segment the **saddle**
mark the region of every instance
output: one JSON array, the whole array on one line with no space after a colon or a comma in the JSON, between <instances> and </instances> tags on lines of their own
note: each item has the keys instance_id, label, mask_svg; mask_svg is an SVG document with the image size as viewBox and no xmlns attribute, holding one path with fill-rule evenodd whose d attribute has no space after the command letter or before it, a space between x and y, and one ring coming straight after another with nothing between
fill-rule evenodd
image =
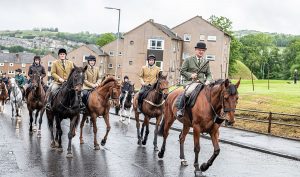
<instances>
[{"instance_id":1,"label":"saddle","mask_svg":"<svg viewBox=\"0 0 300 177\"><path fill-rule=\"evenodd\" d=\"M192 108L194 105L200 92L201 92L204 87L204 85L203 84L199 84L192 92L190 96L187 99L186 97L185 104L186 108ZM176 100L175 105L178 109L179 107L181 98L182 98L183 95L184 97L184 93L183 93L179 95Z\"/></svg>"},{"instance_id":2,"label":"saddle","mask_svg":"<svg viewBox=\"0 0 300 177\"><path fill-rule=\"evenodd\" d=\"M88 106L88 102L90 94L94 89L90 90L84 90L82 93L82 103L87 107Z\"/></svg>"},{"instance_id":3,"label":"saddle","mask_svg":"<svg viewBox=\"0 0 300 177\"><path fill-rule=\"evenodd\" d=\"M151 90L149 89L152 87L148 86L145 86L144 91L139 93L138 104L139 108L142 108L143 101L147 96Z\"/></svg>"}]
</instances>

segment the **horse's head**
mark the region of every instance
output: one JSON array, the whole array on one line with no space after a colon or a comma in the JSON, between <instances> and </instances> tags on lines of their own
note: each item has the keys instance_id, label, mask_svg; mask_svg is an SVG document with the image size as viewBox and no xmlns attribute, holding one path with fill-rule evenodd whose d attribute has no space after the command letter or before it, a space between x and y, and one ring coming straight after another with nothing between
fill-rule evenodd
<instances>
[{"instance_id":1,"label":"horse's head","mask_svg":"<svg viewBox=\"0 0 300 177\"><path fill-rule=\"evenodd\" d=\"M224 113L228 115L226 118L226 125L233 125L235 121L235 117L234 114L238 101L239 96L238 95L238 86L239 88L241 77L236 84L232 84L227 78L225 81L222 85L223 85L222 94L223 98L222 99L222 106Z\"/></svg>"},{"instance_id":2,"label":"horse's head","mask_svg":"<svg viewBox=\"0 0 300 177\"><path fill-rule=\"evenodd\" d=\"M111 101L112 99L115 106L119 106L120 102L119 104L119 99L121 92L121 85L116 81L115 80L114 84L110 89L110 93Z\"/></svg>"},{"instance_id":3,"label":"horse's head","mask_svg":"<svg viewBox=\"0 0 300 177\"><path fill-rule=\"evenodd\" d=\"M86 71L87 67L86 65L83 69L83 67L78 67L74 65L74 67L71 72L69 76L69 78L67 82L71 88L72 90L73 88L76 92L80 92L82 89L83 84L84 80L84 72Z\"/></svg>"},{"instance_id":4,"label":"horse's head","mask_svg":"<svg viewBox=\"0 0 300 177\"><path fill-rule=\"evenodd\" d=\"M15 88L16 86L16 82L15 78L11 78L9 81L9 84L10 88Z\"/></svg>"},{"instance_id":5,"label":"horse's head","mask_svg":"<svg viewBox=\"0 0 300 177\"><path fill-rule=\"evenodd\" d=\"M160 71L158 75L158 78L156 87L156 91L161 94L163 94L164 98L164 99L168 96L169 90L168 92L169 84L169 83L167 79L167 75L163 75L162 71Z\"/></svg>"},{"instance_id":6,"label":"horse's head","mask_svg":"<svg viewBox=\"0 0 300 177\"><path fill-rule=\"evenodd\" d=\"M39 85L41 81L41 76L39 72L35 70L34 70L31 77L32 85L34 89L38 88Z\"/></svg>"}]
</instances>

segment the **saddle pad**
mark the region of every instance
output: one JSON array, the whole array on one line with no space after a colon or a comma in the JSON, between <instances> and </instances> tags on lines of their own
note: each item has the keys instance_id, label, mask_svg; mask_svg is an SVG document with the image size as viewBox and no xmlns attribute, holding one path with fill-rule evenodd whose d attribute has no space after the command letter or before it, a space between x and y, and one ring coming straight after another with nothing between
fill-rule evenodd
<instances>
[{"instance_id":1,"label":"saddle pad","mask_svg":"<svg viewBox=\"0 0 300 177\"><path fill-rule=\"evenodd\" d=\"M190 96L186 101L186 106L192 108L194 105L196 101L199 94L204 87L204 86L203 84L199 84L192 92Z\"/></svg>"},{"instance_id":2,"label":"saddle pad","mask_svg":"<svg viewBox=\"0 0 300 177\"><path fill-rule=\"evenodd\" d=\"M91 92L91 90L87 90L83 92L82 95L82 101L85 106L89 106L87 105L88 103L89 96Z\"/></svg>"}]
</instances>

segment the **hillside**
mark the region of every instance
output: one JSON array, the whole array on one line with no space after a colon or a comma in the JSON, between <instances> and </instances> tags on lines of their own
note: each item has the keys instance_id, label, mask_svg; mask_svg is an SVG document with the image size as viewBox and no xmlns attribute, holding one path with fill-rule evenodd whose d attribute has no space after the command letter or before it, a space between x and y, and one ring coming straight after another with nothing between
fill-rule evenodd
<instances>
[{"instance_id":1,"label":"hillside","mask_svg":"<svg viewBox=\"0 0 300 177\"><path fill-rule=\"evenodd\" d=\"M247 80L251 79L251 72L249 68L244 64L241 61L237 60L233 67L236 69L236 72L231 75L230 76L231 79L239 79L241 77L244 81L245 79ZM255 75L253 75L253 79L257 80L257 79Z\"/></svg>"}]
</instances>

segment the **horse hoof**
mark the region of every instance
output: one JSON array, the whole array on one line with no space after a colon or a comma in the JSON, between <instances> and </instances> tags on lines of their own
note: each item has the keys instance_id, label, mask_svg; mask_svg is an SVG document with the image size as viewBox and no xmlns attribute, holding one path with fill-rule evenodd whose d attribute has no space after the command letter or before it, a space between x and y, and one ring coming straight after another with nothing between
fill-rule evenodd
<instances>
[{"instance_id":1,"label":"horse hoof","mask_svg":"<svg viewBox=\"0 0 300 177\"><path fill-rule=\"evenodd\" d=\"M195 176L199 177L202 176L202 172L200 171L195 170L194 172Z\"/></svg>"},{"instance_id":2,"label":"horse hoof","mask_svg":"<svg viewBox=\"0 0 300 177\"><path fill-rule=\"evenodd\" d=\"M80 140L80 144L84 144L85 143L84 140Z\"/></svg>"},{"instance_id":3,"label":"horse hoof","mask_svg":"<svg viewBox=\"0 0 300 177\"><path fill-rule=\"evenodd\" d=\"M37 134L37 138L41 138L41 134Z\"/></svg>"},{"instance_id":4,"label":"horse hoof","mask_svg":"<svg viewBox=\"0 0 300 177\"><path fill-rule=\"evenodd\" d=\"M154 151L159 151L158 148L159 147L154 147Z\"/></svg>"},{"instance_id":5,"label":"horse hoof","mask_svg":"<svg viewBox=\"0 0 300 177\"><path fill-rule=\"evenodd\" d=\"M57 148L58 153L59 152L63 152L63 148Z\"/></svg>"},{"instance_id":6,"label":"horse hoof","mask_svg":"<svg viewBox=\"0 0 300 177\"><path fill-rule=\"evenodd\" d=\"M141 140L138 140L137 144L140 145L142 144Z\"/></svg>"},{"instance_id":7,"label":"horse hoof","mask_svg":"<svg viewBox=\"0 0 300 177\"><path fill-rule=\"evenodd\" d=\"M55 147L59 147L59 143L55 141Z\"/></svg>"},{"instance_id":8,"label":"horse hoof","mask_svg":"<svg viewBox=\"0 0 300 177\"><path fill-rule=\"evenodd\" d=\"M72 153L67 153L66 157L68 158L72 158L73 157Z\"/></svg>"},{"instance_id":9,"label":"horse hoof","mask_svg":"<svg viewBox=\"0 0 300 177\"><path fill-rule=\"evenodd\" d=\"M100 146L98 145L97 144L94 148L94 150L100 150Z\"/></svg>"},{"instance_id":10,"label":"horse hoof","mask_svg":"<svg viewBox=\"0 0 300 177\"><path fill-rule=\"evenodd\" d=\"M50 146L53 150L54 149L56 148L55 143L51 143Z\"/></svg>"},{"instance_id":11,"label":"horse hoof","mask_svg":"<svg viewBox=\"0 0 300 177\"><path fill-rule=\"evenodd\" d=\"M146 145L147 141L142 141L142 144L145 145Z\"/></svg>"},{"instance_id":12,"label":"horse hoof","mask_svg":"<svg viewBox=\"0 0 300 177\"><path fill-rule=\"evenodd\" d=\"M202 163L202 165L200 167L201 171L206 171L209 167L210 166L206 163Z\"/></svg>"},{"instance_id":13,"label":"horse hoof","mask_svg":"<svg viewBox=\"0 0 300 177\"><path fill-rule=\"evenodd\" d=\"M182 160L181 162L181 166L188 166L188 164L186 160Z\"/></svg>"},{"instance_id":14,"label":"horse hoof","mask_svg":"<svg viewBox=\"0 0 300 177\"><path fill-rule=\"evenodd\" d=\"M101 144L103 147L106 143L106 140L104 138L101 142Z\"/></svg>"},{"instance_id":15,"label":"horse hoof","mask_svg":"<svg viewBox=\"0 0 300 177\"><path fill-rule=\"evenodd\" d=\"M159 159L160 158L163 158L164 156L164 152L160 151L158 154Z\"/></svg>"}]
</instances>

